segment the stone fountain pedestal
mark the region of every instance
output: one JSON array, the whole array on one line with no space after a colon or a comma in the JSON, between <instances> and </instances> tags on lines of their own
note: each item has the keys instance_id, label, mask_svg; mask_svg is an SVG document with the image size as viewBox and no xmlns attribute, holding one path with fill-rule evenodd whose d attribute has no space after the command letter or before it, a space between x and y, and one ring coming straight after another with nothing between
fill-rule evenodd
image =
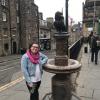
<instances>
[{"instance_id":1,"label":"stone fountain pedestal","mask_svg":"<svg viewBox=\"0 0 100 100\"><path fill-rule=\"evenodd\" d=\"M76 72L80 70L81 66L81 64L77 61L72 59L68 59L67 53L68 51L68 40L69 34L65 33L67 32L64 32L60 33L55 33L56 47L56 55L54 59L49 59L47 63L44 67L44 70L51 73L55 73L55 74L52 78L52 96L53 100L71 100L72 96L72 89L71 74Z\"/></svg>"}]
</instances>

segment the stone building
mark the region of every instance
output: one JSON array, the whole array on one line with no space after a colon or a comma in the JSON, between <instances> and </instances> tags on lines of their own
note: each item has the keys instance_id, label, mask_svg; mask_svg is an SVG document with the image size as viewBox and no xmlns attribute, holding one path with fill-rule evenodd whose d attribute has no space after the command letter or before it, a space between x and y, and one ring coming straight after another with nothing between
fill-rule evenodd
<instances>
[{"instance_id":1,"label":"stone building","mask_svg":"<svg viewBox=\"0 0 100 100\"><path fill-rule=\"evenodd\" d=\"M91 30L92 31L93 31L97 33L98 34L100 34L100 0L86 0L84 4L83 2L83 28L84 36L88 36Z\"/></svg>"},{"instance_id":2,"label":"stone building","mask_svg":"<svg viewBox=\"0 0 100 100\"><path fill-rule=\"evenodd\" d=\"M0 56L3 55L15 54L19 52L21 48L28 48L30 43L33 41L38 41L39 37L39 22L38 18L39 20L38 13L38 6L34 4L34 0L0 0Z\"/></svg>"},{"instance_id":3,"label":"stone building","mask_svg":"<svg viewBox=\"0 0 100 100\"><path fill-rule=\"evenodd\" d=\"M51 48L51 33L50 29L47 25L47 21L45 20L43 20L39 19L39 27L40 25L39 30L39 41L41 50L50 50Z\"/></svg>"},{"instance_id":4,"label":"stone building","mask_svg":"<svg viewBox=\"0 0 100 100\"><path fill-rule=\"evenodd\" d=\"M20 29L21 43L21 48L28 48L30 43L33 41L40 41L38 40L39 38L39 19L38 8L39 7L34 4L34 0L20 0Z\"/></svg>"},{"instance_id":5,"label":"stone building","mask_svg":"<svg viewBox=\"0 0 100 100\"><path fill-rule=\"evenodd\" d=\"M10 21L9 16L9 4L8 0L0 0L0 55L5 55L10 54L11 50L10 49L11 45L10 42L11 38L10 37L10 26L9 25Z\"/></svg>"},{"instance_id":6,"label":"stone building","mask_svg":"<svg viewBox=\"0 0 100 100\"><path fill-rule=\"evenodd\" d=\"M39 41L41 49L42 50L48 50L55 49L54 46L55 45L54 42L55 42L54 39L54 31L55 31L53 23L54 23L54 21L53 17L49 17L45 20L43 20L43 13L39 12Z\"/></svg>"}]
</instances>

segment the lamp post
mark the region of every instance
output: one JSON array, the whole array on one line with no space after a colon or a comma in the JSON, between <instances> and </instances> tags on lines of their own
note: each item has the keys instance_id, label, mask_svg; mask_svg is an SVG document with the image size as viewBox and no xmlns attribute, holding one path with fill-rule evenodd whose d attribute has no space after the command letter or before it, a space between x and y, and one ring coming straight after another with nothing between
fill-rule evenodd
<instances>
[{"instance_id":1,"label":"lamp post","mask_svg":"<svg viewBox=\"0 0 100 100\"><path fill-rule=\"evenodd\" d=\"M65 0L65 23L66 31L68 34L68 0ZM67 56L68 54L68 40L67 38L66 43L67 47L66 50Z\"/></svg>"},{"instance_id":2,"label":"lamp post","mask_svg":"<svg viewBox=\"0 0 100 100\"><path fill-rule=\"evenodd\" d=\"M95 32L95 18L96 6L96 2L94 0L94 7L93 18L93 32Z\"/></svg>"},{"instance_id":3,"label":"lamp post","mask_svg":"<svg viewBox=\"0 0 100 100\"><path fill-rule=\"evenodd\" d=\"M66 32L68 32L68 0L65 0L65 20Z\"/></svg>"}]
</instances>

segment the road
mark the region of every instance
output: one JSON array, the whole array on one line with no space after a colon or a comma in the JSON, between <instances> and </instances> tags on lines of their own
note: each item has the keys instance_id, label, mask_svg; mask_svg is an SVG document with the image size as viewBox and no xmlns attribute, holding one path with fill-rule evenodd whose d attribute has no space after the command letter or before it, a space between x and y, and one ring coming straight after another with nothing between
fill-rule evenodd
<instances>
[{"instance_id":1,"label":"road","mask_svg":"<svg viewBox=\"0 0 100 100\"><path fill-rule=\"evenodd\" d=\"M0 57L0 87L16 79L21 76L21 71L20 64L20 60L21 56L19 55L12 55L14 56L10 56ZM19 73L20 71L20 74L15 75L17 74L15 73Z\"/></svg>"}]
</instances>

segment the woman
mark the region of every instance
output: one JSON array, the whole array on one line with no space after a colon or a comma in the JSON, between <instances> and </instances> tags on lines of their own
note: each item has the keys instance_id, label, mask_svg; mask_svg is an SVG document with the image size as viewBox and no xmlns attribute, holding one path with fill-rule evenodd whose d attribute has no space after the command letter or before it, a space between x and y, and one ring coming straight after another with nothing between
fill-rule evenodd
<instances>
[{"instance_id":1,"label":"woman","mask_svg":"<svg viewBox=\"0 0 100 100\"><path fill-rule=\"evenodd\" d=\"M32 43L26 53L22 56L21 63L21 68L25 78L26 84L30 93L30 100L39 100L39 95L38 90L40 86L41 82L41 79L43 71L42 66L47 62L48 58L48 57L40 52L39 51L39 45L36 43Z\"/></svg>"}]
</instances>

